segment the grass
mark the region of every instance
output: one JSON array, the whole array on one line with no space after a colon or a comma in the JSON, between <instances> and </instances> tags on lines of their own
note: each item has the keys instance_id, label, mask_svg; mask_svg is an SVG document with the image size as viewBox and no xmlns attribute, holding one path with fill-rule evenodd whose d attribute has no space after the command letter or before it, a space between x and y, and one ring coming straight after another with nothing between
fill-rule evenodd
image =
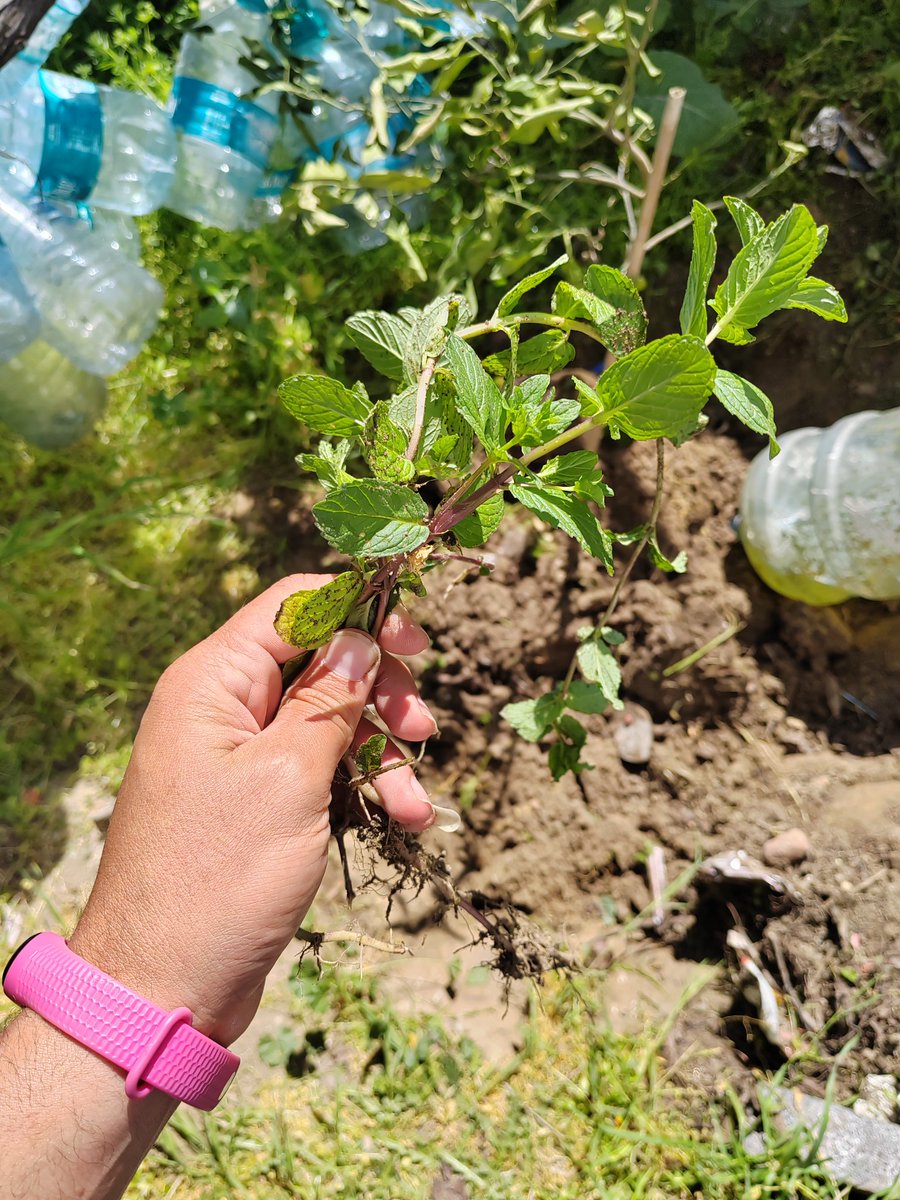
<instances>
[{"instance_id":1,"label":"grass","mask_svg":"<svg viewBox=\"0 0 900 1200\"><path fill-rule=\"evenodd\" d=\"M576 984L556 982L533 994L518 1053L501 1066L486 1064L469 1038L451 1036L436 1015L399 1016L380 993L373 976L345 968L319 975L311 964L300 966L294 985L295 1044L303 1046L300 1079L279 1078L261 1092L257 1105L229 1105L207 1118L183 1111L173 1120L127 1194L134 1200L216 1200L234 1195L264 1200L300 1195L317 1200L349 1196L363 1200L428 1200L442 1172L461 1181L466 1196L488 1200L668 1200L695 1195L714 1200L837 1198L848 1194L807 1161L809 1137L773 1135L765 1153L749 1154L741 1143L751 1127L738 1100L724 1083L714 1102L678 1081L690 1074L690 1063L666 1072L659 1054L659 1040L652 1029L635 1037L616 1036L602 1018L598 979L585 977Z\"/></svg>"}]
</instances>

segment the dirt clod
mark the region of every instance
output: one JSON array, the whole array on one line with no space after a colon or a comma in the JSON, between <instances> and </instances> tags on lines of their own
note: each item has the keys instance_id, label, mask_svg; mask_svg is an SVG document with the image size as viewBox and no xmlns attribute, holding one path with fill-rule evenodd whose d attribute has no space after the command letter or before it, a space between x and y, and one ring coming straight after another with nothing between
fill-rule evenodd
<instances>
[{"instance_id":1,"label":"dirt clod","mask_svg":"<svg viewBox=\"0 0 900 1200\"><path fill-rule=\"evenodd\" d=\"M812 845L808 836L802 829L794 827L773 836L764 843L762 851L763 860L771 866L783 867L803 862L812 855Z\"/></svg>"}]
</instances>

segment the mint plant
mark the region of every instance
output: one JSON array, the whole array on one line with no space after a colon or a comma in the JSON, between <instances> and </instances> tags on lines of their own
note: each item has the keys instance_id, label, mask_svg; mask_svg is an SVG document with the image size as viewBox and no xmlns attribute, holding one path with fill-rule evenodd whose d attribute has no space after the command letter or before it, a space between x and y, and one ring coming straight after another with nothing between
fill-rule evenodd
<instances>
[{"instance_id":1,"label":"mint plant","mask_svg":"<svg viewBox=\"0 0 900 1200\"><path fill-rule=\"evenodd\" d=\"M664 479L665 439L677 446L703 429L703 410L712 395L746 426L769 439L770 455L778 452L773 405L755 384L717 366L711 349L718 340L745 346L762 320L781 309L804 308L828 320L846 321L844 304L833 286L808 274L828 235L799 204L769 224L743 200L724 199L743 244L711 298L709 292L717 253L715 216L703 203L692 204L693 250L678 331L647 341L648 318L635 282L610 266L589 266L581 285L558 281L548 311L529 309L527 297L566 262L563 256L524 278L505 294L490 317L478 321L462 294L442 295L422 309L357 313L346 322L350 338L390 387L389 397L372 401L365 386L316 375L297 375L281 384L280 397L288 411L323 440L297 463L317 476L327 495L312 508L316 523L327 542L350 559L348 569L320 589L295 593L283 604L275 624L280 635L304 654L327 642L339 627L350 624L377 634L390 608L404 592L425 597L431 572L450 560L488 569L478 549L501 526L509 497L569 537L613 575L615 542L633 547L609 605L596 624L581 629L570 670L548 693L507 704L502 715L526 740L548 743L550 769L555 779L584 769L581 753L587 734L580 717L622 705L616 648L624 638L610 623L625 579L644 550L662 571L684 571L685 554L666 557L655 536ZM657 489L649 521L625 534L613 534L599 519L613 493L604 480L596 452L576 446L579 438L595 429L657 443ZM592 387L573 375L574 394L562 394L551 378L574 358L573 338L590 338L615 358ZM384 738L369 739L350 777L361 788L379 773ZM501 350L484 351L488 335L507 341ZM424 485L442 498L429 505Z\"/></svg>"}]
</instances>

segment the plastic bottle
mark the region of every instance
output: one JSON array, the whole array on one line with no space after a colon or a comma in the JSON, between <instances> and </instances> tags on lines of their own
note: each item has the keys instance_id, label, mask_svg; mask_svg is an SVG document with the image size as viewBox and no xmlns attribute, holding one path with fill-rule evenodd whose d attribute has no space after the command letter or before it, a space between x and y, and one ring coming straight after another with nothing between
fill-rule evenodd
<instances>
[{"instance_id":1,"label":"plastic bottle","mask_svg":"<svg viewBox=\"0 0 900 1200\"><path fill-rule=\"evenodd\" d=\"M293 15L290 19L288 45L291 56L308 64L308 72L326 96L331 96L343 102L355 103L367 96L378 73L378 65L364 47L350 22L345 22L322 0L292 0Z\"/></svg>"},{"instance_id":2,"label":"plastic bottle","mask_svg":"<svg viewBox=\"0 0 900 1200\"><path fill-rule=\"evenodd\" d=\"M74 21L86 8L89 0L57 0L38 23L23 50L0 70L0 103L15 98L23 86L45 62L48 56Z\"/></svg>"},{"instance_id":3,"label":"plastic bottle","mask_svg":"<svg viewBox=\"0 0 900 1200\"><path fill-rule=\"evenodd\" d=\"M280 132L272 148L264 175L248 208L244 224L245 228L254 228L263 223L273 222L284 212L283 197L286 190L297 177L301 161L308 156L310 148L307 138L303 135L292 117L284 115L281 121Z\"/></svg>"},{"instance_id":4,"label":"plastic bottle","mask_svg":"<svg viewBox=\"0 0 900 1200\"><path fill-rule=\"evenodd\" d=\"M5 362L19 354L37 337L40 329L40 318L32 299L20 278L6 246L0 241L0 363Z\"/></svg>"},{"instance_id":5,"label":"plastic bottle","mask_svg":"<svg viewBox=\"0 0 900 1200\"><path fill-rule=\"evenodd\" d=\"M40 314L43 338L85 371L99 375L111 375L123 367L136 354L157 323L163 295L160 285L139 265L113 250L108 242L82 222L52 218L52 210L37 209L0 190L0 236L6 244L13 261Z\"/></svg>"},{"instance_id":6,"label":"plastic bottle","mask_svg":"<svg viewBox=\"0 0 900 1200\"><path fill-rule=\"evenodd\" d=\"M273 93L252 101L242 98L259 87L259 80L240 62L251 53L250 42L266 43L270 35L270 17L264 0L202 0L200 28L183 37L169 107L178 138L178 157L174 184L167 203L173 210L203 223L225 229L236 229L248 223L250 206L261 184L279 129L277 96Z\"/></svg>"},{"instance_id":7,"label":"plastic bottle","mask_svg":"<svg viewBox=\"0 0 900 1200\"><path fill-rule=\"evenodd\" d=\"M107 394L105 381L97 376L82 371L46 342L38 339L11 360L0 365L0 421L33 444L46 449L59 449L68 446L90 431L105 406Z\"/></svg>"},{"instance_id":8,"label":"plastic bottle","mask_svg":"<svg viewBox=\"0 0 900 1200\"><path fill-rule=\"evenodd\" d=\"M884 412L867 411L844 418L827 429L802 428L781 436L781 454L769 461L767 451L756 456L745 479L740 505L740 537L752 566L770 587L789 598L820 606L838 603L853 596L882 600L900 597L900 409Z\"/></svg>"},{"instance_id":9,"label":"plastic bottle","mask_svg":"<svg viewBox=\"0 0 900 1200\"><path fill-rule=\"evenodd\" d=\"M46 200L57 202L86 202L95 207L134 214L150 213L165 202L174 177L177 142L172 124L164 110L147 96L43 70L25 84L14 102L0 105L0 145L9 156L7 188L23 195L35 191Z\"/></svg>"}]
</instances>

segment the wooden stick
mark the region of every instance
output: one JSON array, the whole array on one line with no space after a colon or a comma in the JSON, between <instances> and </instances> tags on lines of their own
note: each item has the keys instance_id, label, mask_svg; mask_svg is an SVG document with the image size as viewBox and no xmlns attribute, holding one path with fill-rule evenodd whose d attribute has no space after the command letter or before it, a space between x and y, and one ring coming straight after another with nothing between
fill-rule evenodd
<instances>
[{"instance_id":1,"label":"wooden stick","mask_svg":"<svg viewBox=\"0 0 900 1200\"><path fill-rule=\"evenodd\" d=\"M640 274L646 251L646 242L649 237L665 178L686 95L685 88L674 87L669 90L643 201L641 205L637 234L629 249L628 260L624 268L625 274L633 278Z\"/></svg>"}]
</instances>

